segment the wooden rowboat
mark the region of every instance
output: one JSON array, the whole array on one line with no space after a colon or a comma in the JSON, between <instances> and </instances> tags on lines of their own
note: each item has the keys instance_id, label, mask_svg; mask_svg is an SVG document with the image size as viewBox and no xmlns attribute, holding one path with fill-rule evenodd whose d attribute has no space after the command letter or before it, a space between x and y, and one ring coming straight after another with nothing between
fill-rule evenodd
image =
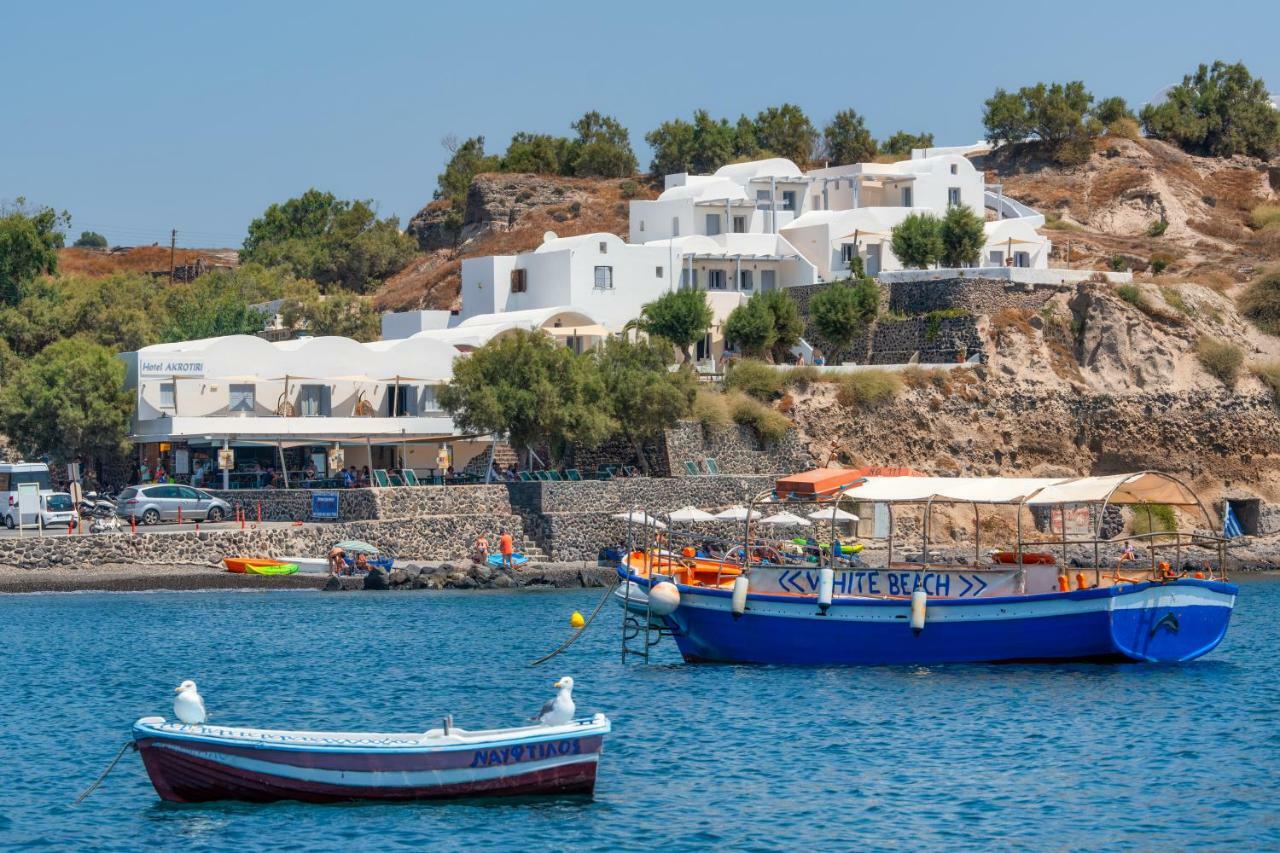
<instances>
[{"instance_id":1,"label":"wooden rowboat","mask_svg":"<svg viewBox=\"0 0 1280 853\"><path fill-rule=\"evenodd\" d=\"M592 794L604 736L611 731L610 721L602 714L557 726L535 725L506 729L471 731L451 726L420 733L354 733L269 730L166 722L162 717L142 717L133 727L134 741L157 793L163 800L188 803L231 799L258 802L285 800L324 802L365 799L402 800L491 796Z\"/></svg>"}]
</instances>

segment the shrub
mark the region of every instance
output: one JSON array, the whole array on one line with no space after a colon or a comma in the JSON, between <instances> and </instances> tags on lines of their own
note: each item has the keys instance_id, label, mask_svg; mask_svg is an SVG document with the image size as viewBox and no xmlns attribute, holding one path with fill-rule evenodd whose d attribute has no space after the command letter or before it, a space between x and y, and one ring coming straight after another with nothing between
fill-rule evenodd
<instances>
[{"instance_id":1,"label":"shrub","mask_svg":"<svg viewBox=\"0 0 1280 853\"><path fill-rule=\"evenodd\" d=\"M744 394L731 392L725 399L733 422L751 427L763 442L776 442L782 439L791 425L791 421L778 411Z\"/></svg>"},{"instance_id":2,"label":"shrub","mask_svg":"<svg viewBox=\"0 0 1280 853\"><path fill-rule=\"evenodd\" d=\"M1272 361L1251 365L1250 371L1270 390L1277 405L1280 405L1280 361Z\"/></svg>"},{"instance_id":3,"label":"shrub","mask_svg":"<svg viewBox=\"0 0 1280 853\"><path fill-rule=\"evenodd\" d=\"M1244 353L1239 347L1228 342L1205 336L1200 338L1196 347L1196 355L1203 368L1229 388L1234 388L1244 359Z\"/></svg>"},{"instance_id":4,"label":"shrub","mask_svg":"<svg viewBox=\"0 0 1280 853\"><path fill-rule=\"evenodd\" d=\"M1142 310L1146 310L1147 306L1147 302L1144 294L1139 286L1131 284L1118 285L1115 289L1116 296L1126 302Z\"/></svg>"},{"instance_id":5,"label":"shrub","mask_svg":"<svg viewBox=\"0 0 1280 853\"><path fill-rule=\"evenodd\" d=\"M1165 233L1168 227L1168 221L1164 219L1160 219L1152 222L1147 231L1148 237L1160 237Z\"/></svg>"},{"instance_id":6,"label":"shrub","mask_svg":"<svg viewBox=\"0 0 1280 853\"><path fill-rule=\"evenodd\" d=\"M1172 258L1164 254L1156 254L1150 257L1149 264L1153 275L1160 275L1164 270L1168 268L1172 262Z\"/></svg>"},{"instance_id":7,"label":"shrub","mask_svg":"<svg viewBox=\"0 0 1280 853\"><path fill-rule=\"evenodd\" d=\"M891 250L903 266L923 269L940 260L944 250L940 220L933 215L912 213L892 229Z\"/></svg>"},{"instance_id":8,"label":"shrub","mask_svg":"<svg viewBox=\"0 0 1280 853\"><path fill-rule=\"evenodd\" d=\"M1270 157L1280 142L1280 113L1272 107L1263 80L1253 77L1242 63L1229 64L1217 60L1212 66L1201 64L1195 73L1184 77L1182 83L1170 89L1163 103L1146 105L1141 112L1141 119L1148 135L1171 142L1192 153L1222 157L1244 154L1265 158Z\"/></svg>"},{"instance_id":9,"label":"shrub","mask_svg":"<svg viewBox=\"0 0 1280 853\"><path fill-rule=\"evenodd\" d=\"M1250 223L1255 230L1262 230L1272 228L1280 228L1280 205L1269 203L1263 203L1254 207L1250 214Z\"/></svg>"},{"instance_id":10,"label":"shrub","mask_svg":"<svg viewBox=\"0 0 1280 853\"><path fill-rule=\"evenodd\" d=\"M823 374L817 367L810 365L802 365L776 371L781 375L785 387L806 391L813 383L821 381Z\"/></svg>"},{"instance_id":11,"label":"shrub","mask_svg":"<svg viewBox=\"0 0 1280 853\"><path fill-rule=\"evenodd\" d=\"M814 295L810 302L809 311L814 328L820 336L839 350L847 349L862 331L867 323L874 319L879 307L879 288L872 279L861 278L852 286L843 282L837 282Z\"/></svg>"},{"instance_id":12,"label":"shrub","mask_svg":"<svg viewBox=\"0 0 1280 853\"><path fill-rule=\"evenodd\" d=\"M1129 260L1121 255L1113 255L1109 261L1109 265L1112 271L1121 272L1125 271L1129 269Z\"/></svg>"},{"instance_id":13,"label":"shrub","mask_svg":"<svg viewBox=\"0 0 1280 853\"><path fill-rule=\"evenodd\" d=\"M1191 316L1194 312L1190 305L1186 302L1181 293L1175 287L1162 287L1160 291L1163 298L1166 303L1180 313L1187 316Z\"/></svg>"},{"instance_id":14,"label":"shrub","mask_svg":"<svg viewBox=\"0 0 1280 853\"><path fill-rule=\"evenodd\" d=\"M725 395L704 387L699 387L694 398L692 410L692 417L706 427L723 427L733 423Z\"/></svg>"},{"instance_id":15,"label":"shrub","mask_svg":"<svg viewBox=\"0 0 1280 853\"><path fill-rule=\"evenodd\" d=\"M1134 515L1132 529L1134 535L1144 535L1150 533L1157 533L1172 532L1177 530L1177 521L1175 512L1171 506L1163 504L1141 504L1132 506Z\"/></svg>"},{"instance_id":16,"label":"shrub","mask_svg":"<svg viewBox=\"0 0 1280 853\"><path fill-rule=\"evenodd\" d=\"M83 231L79 238L72 245L76 247L97 248L108 248L108 242L104 236L96 232L90 231Z\"/></svg>"},{"instance_id":17,"label":"shrub","mask_svg":"<svg viewBox=\"0 0 1280 853\"><path fill-rule=\"evenodd\" d=\"M968 207L963 205L955 205L948 209L941 223L940 232L942 247L940 259L943 265L949 267L960 267L978 264L986 239L983 220Z\"/></svg>"},{"instance_id":18,"label":"shrub","mask_svg":"<svg viewBox=\"0 0 1280 853\"><path fill-rule=\"evenodd\" d=\"M878 408L892 401L902 389L903 381L897 374L884 370L874 369L849 373L840 379L836 397L839 404L846 407L867 410Z\"/></svg>"},{"instance_id":19,"label":"shrub","mask_svg":"<svg viewBox=\"0 0 1280 853\"><path fill-rule=\"evenodd\" d=\"M633 199L640 195L640 187L634 180L625 180L619 186L619 190L620 194L623 199Z\"/></svg>"},{"instance_id":20,"label":"shrub","mask_svg":"<svg viewBox=\"0 0 1280 853\"><path fill-rule=\"evenodd\" d=\"M1275 335L1280 335L1280 268L1274 268L1258 276L1238 298L1237 303L1240 312L1262 331Z\"/></svg>"},{"instance_id":21,"label":"shrub","mask_svg":"<svg viewBox=\"0 0 1280 853\"><path fill-rule=\"evenodd\" d=\"M784 384L784 376L780 371L761 361L753 359L743 359L732 363L725 376L724 383L726 390L740 392L763 401L768 401L780 395Z\"/></svg>"},{"instance_id":22,"label":"shrub","mask_svg":"<svg viewBox=\"0 0 1280 853\"><path fill-rule=\"evenodd\" d=\"M950 371L939 368L925 369L915 364L902 370L899 374L904 385L910 389L919 390L931 387L948 394L951 390Z\"/></svg>"}]
</instances>

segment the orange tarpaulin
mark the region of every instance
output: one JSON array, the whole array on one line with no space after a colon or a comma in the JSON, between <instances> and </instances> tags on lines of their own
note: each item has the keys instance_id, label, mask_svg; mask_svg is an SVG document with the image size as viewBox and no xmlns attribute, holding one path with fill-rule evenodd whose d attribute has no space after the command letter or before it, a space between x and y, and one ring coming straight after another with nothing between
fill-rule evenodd
<instances>
[{"instance_id":1,"label":"orange tarpaulin","mask_svg":"<svg viewBox=\"0 0 1280 853\"><path fill-rule=\"evenodd\" d=\"M868 476L922 476L920 472L904 467L873 466L856 469L828 468L816 469L780 478L776 481L775 488L779 499L791 497L819 497L832 494Z\"/></svg>"}]
</instances>

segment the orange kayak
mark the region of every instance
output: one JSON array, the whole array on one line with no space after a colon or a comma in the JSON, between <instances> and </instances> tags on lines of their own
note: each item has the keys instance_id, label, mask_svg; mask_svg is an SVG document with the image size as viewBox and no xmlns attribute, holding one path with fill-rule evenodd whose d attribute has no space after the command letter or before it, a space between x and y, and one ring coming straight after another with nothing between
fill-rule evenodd
<instances>
[{"instance_id":1,"label":"orange kayak","mask_svg":"<svg viewBox=\"0 0 1280 853\"><path fill-rule=\"evenodd\" d=\"M250 565L259 567L266 566L279 566L288 565L284 561L254 557L226 557L223 562L226 566L228 571L234 573L246 573Z\"/></svg>"}]
</instances>

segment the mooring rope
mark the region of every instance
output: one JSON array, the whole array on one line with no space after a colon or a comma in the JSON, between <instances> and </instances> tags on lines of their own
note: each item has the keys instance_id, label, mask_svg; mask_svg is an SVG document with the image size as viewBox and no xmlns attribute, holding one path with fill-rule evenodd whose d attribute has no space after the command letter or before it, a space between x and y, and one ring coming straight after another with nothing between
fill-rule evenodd
<instances>
[{"instance_id":1,"label":"mooring rope","mask_svg":"<svg viewBox=\"0 0 1280 853\"><path fill-rule=\"evenodd\" d=\"M127 750L131 748L136 748L136 743L132 740L128 740L121 748L107 767L88 788L83 791L74 801L74 805L78 805L92 793L107 777Z\"/></svg>"},{"instance_id":2,"label":"mooring rope","mask_svg":"<svg viewBox=\"0 0 1280 853\"><path fill-rule=\"evenodd\" d=\"M575 630L572 636L552 652L531 662L529 666L537 666L551 659L566 650L584 634L586 630L592 623L619 584L616 580L614 583L607 587L605 593L581 628Z\"/></svg>"}]
</instances>

